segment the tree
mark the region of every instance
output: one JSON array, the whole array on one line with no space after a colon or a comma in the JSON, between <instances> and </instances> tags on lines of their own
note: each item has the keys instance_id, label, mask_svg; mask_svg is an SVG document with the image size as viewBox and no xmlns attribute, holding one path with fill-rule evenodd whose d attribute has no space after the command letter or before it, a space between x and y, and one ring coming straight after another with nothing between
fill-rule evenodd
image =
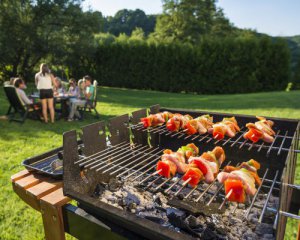
<instances>
[{"instance_id":1,"label":"tree","mask_svg":"<svg viewBox=\"0 0 300 240\"><path fill-rule=\"evenodd\" d=\"M154 35L161 40L174 41L187 42L196 44L203 36L214 33L217 35L223 34L226 29L231 29L231 26L229 22L224 16L222 9L216 7L216 0L163 0L163 8L164 10L162 15L158 17Z\"/></svg>"},{"instance_id":2,"label":"tree","mask_svg":"<svg viewBox=\"0 0 300 240\"><path fill-rule=\"evenodd\" d=\"M44 0L25 0L21 1L17 0L2 0L0 3L0 54L2 57L0 60L0 66L2 71L3 77L7 77L21 75L27 79L33 79L33 70L41 60L47 60L58 65L68 65L74 67L74 72L78 71L78 67L81 63L83 67L88 65L86 56L90 56L93 51L93 34L101 30L101 23L102 15L98 12L83 12L81 8L81 0L54 0L50 1Z\"/></svg>"}]
</instances>

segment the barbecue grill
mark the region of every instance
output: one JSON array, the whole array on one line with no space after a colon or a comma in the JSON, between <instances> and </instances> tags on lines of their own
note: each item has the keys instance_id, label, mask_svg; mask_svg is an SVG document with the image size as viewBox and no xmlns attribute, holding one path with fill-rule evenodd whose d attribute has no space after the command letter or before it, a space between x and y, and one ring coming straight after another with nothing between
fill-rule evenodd
<instances>
[{"instance_id":1,"label":"barbecue grill","mask_svg":"<svg viewBox=\"0 0 300 240\"><path fill-rule=\"evenodd\" d=\"M217 221L226 221L233 216L244 225L251 224L272 227L271 237L283 240L287 218L300 219L298 215L300 204L299 197L300 187L294 184L294 180L298 150L300 122L296 120L276 118L267 118L274 121L275 140L271 145L263 142L252 143L243 138L245 127L234 137L217 140L210 135L187 135L182 131L176 133L170 132L166 129L165 125L146 129L139 123L141 117L145 117L148 112L147 108L133 112L130 116L126 114L109 120L107 125L103 122L98 122L82 128L82 132L70 131L63 134L63 170L64 194L78 201L80 207L100 220L114 232L131 239L190 239L195 237L217 239L224 239L231 238L219 229ZM216 181L210 184L202 183L192 188L177 175L171 179L166 179L157 174L155 167L164 149L168 148L174 150L189 143L193 143L199 147L200 152L211 150L216 146L222 146L226 154L226 160L222 165L235 165L253 158L261 163L259 174L262 180L262 184L255 195L244 204L230 203L226 201L223 186ZM169 111L174 113L189 114L194 117L205 114L213 116L215 122L221 121L223 117L229 117L233 114L161 108L157 105L150 107L150 113ZM148 202L150 215L146 207L140 210L134 200L122 195L124 187L136 190L137 194L148 196L161 196ZM186 225L186 222L204 216L204 221L214 218L213 222L205 223L206 229L191 229L196 224ZM255 121L255 117L244 115L234 115L239 125L244 127L246 123ZM113 197L113 201L105 199L105 193L115 193L119 198ZM226 216L225 220L214 220L221 216ZM162 217L152 216L153 211ZM128 199L129 203L123 202L124 198ZM164 221L167 214L168 224ZM219 233L212 236L213 231ZM255 212L256 219L252 219ZM79 148L78 142L82 142ZM213 229L208 232L208 228Z\"/></svg>"}]
</instances>

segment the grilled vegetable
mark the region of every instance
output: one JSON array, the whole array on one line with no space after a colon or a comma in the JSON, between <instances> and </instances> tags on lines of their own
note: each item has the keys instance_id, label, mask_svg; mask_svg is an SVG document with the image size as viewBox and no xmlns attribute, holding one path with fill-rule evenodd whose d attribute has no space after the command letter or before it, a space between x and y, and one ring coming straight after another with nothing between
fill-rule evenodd
<instances>
[{"instance_id":1,"label":"grilled vegetable","mask_svg":"<svg viewBox=\"0 0 300 240\"><path fill-rule=\"evenodd\" d=\"M224 183L226 197L228 195L231 190L231 193L228 198L229 201L243 203L245 202L246 196L244 186L242 181L241 180L233 179L227 179Z\"/></svg>"},{"instance_id":2,"label":"grilled vegetable","mask_svg":"<svg viewBox=\"0 0 300 240\"><path fill-rule=\"evenodd\" d=\"M157 163L157 167L156 170L161 172L157 173L167 178L171 178L172 177L176 174L177 168L176 164L171 161L167 160L165 161L160 161Z\"/></svg>"},{"instance_id":3,"label":"grilled vegetable","mask_svg":"<svg viewBox=\"0 0 300 240\"><path fill-rule=\"evenodd\" d=\"M190 165L187 171L182 178L183 181L190 179L188 183L190 185L193 187L197 185L203 178L203 173L196 167L198 166Z\"/></svg>"},{"instance_id":4,"label":"grilled vegetable","mask_svg":"<svg viewBox=\"0 0 300 240\"><path fill-rule=\"evenodd\" d=\"M272 127L274 124L273 122L262 117L256 117L260 120L254 123L247 123L246 126L248 129L248 131L244 134L244 138L249 140L255 143L259 141L260 140L262 140L266 142L271 143L274 141L274 137L275 133L272 129Z\"/></svg>"},{"instance_id":5,"label":"grilled vegetable","mask_svg":"<svg viewBox=\"0 0 300 240\"><path fill-rule=\"evenodd\" d=\"M181 152L187 161L190 157L194 156L197 156L199 154L199 150L197 146L195 146L192 142L191 144L187 144L187 145L182 147L177 150L177 152Z\"/></svg>"},{"instance_id":6,"label":"grilled vegetable","mask_svg":"<svg viewBox=\"0 0 300 240\"><path fill-rule=\"evenodd\" d=\"M213 129L212 133L214 138L218 140L219 140L223 139L225 135L231 138L232 136L233 138L236 134L236 133L240 131L240 129L234 116L230 118L223 118L223 120L213 125Z\"/></svg>"},{"instance_id":7,"label":"grilled vegetable","mask_svg":"<svg viewBox=\"0 0 300 240\"><path fill-rule=\"evenodd\" d=\"M144 118L141 118L141 122L145 128L158 126L163 124L168 121L168 119L172 117L173 115L172 113L165 111L160 113L152 114Z\"/></svg>"}]
</instances>

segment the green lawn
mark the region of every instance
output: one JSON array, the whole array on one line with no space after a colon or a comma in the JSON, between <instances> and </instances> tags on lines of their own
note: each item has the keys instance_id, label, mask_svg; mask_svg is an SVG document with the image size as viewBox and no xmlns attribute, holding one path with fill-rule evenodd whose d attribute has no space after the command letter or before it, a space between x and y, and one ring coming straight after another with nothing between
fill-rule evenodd
<instances>
[{"instance_id":1,"label":"green lawn","mask_svg":"<svg viewBox=\"0 0 300 240\"><path fill-rule=\"evenodd\" d=\"M12 191L10 180L11 175L23 169L20 163L24 159L62 145L62 133L68 130L81 128L79 127L95 121L94 116L89 116L82 122L71 122L59 121L54 124L44 124L37 121L28 120L25 124L21 125L17 123L10 123L0 120L0 151L1 155L0 172L0 184L1 188L0 197L0 239L43 239L43 232L41 215L24 204ZM199 109L213 111L261 115L278 117L295 118L300 119L300 91L288 92L279 92L251 94L221 95L201 95L179 94L164 93L152 91L145 91L121 89L109 88L100 88L98 96L99 100L97 108L101 116L101 120L105 120L118 115L126 113L158 103L162 106L177 108ZM297 228L297 221L289 221L286 239L295 239ZM8 106L2 88L0 89L0 115L6 114ZM298 167L297 176L297 182L300 183L300 172Z\"/></svg>"}]
</instances>

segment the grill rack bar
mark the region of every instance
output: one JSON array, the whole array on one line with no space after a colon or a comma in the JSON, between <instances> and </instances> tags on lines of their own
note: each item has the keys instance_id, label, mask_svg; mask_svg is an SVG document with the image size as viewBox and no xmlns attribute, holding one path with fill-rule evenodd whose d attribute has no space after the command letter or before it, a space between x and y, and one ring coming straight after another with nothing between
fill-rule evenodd
<instances>
[{"instance_id":1,"label":"grill rack bar","mask_svg":"<svg viewBox=\"0 0 300 240\"><path fill-rule=\"evenodd\" d=\"M252 150L254 147L257 148L257 152L260 152L263 148L267 150L267 156L270 154L271 150L277 151L277 155L280 155L282 151L289 151L289 147L283 147L287 139L291 139L294 137L289 135L287 130L284 135L280 135L280 130L278 130L274 137L274 141L270 144L266 144L265 142L261 141L261 143L254 143L247 140L241 141L242 137L247 130L244 126L240 129L242 130L238 132L235 137L231 138L225 138L221 140L217 140L213 138L210 134L200 135L186 135L183 129L179 131L174 133L166 129L165 125L162 125L158 127L152 127L146 128L140 127L144 131L149 131L149 132L172 137L176 137L179 139L185 136L185 140L189 139L193 141L198 139L199 143L200 142L207 138L206 143L208 143L214 140L215 145L221 142L223 146L228 145L226 144L231 143L230 147L235 146L238 142L239 146L239 150L245 146L248 146L248 151ZM281 141L278 146L274 146L275 142L279 143L278 142L278 138ZM293 150L298 154L300 150ZM131 125L134 129L136 125Z\"/></svg>"},{"instance_id":2,"label":"grill rack bar","mask_svg":"<svg viewBox=\"0 0 300 240\"><path fill-rule=\"evenodd\" d=\"M123 171L116 176L125 179L136 174L139 174L132 179L131 180L133 181L143 176L143 180L140 183L146 182L150 178L158 174L155 170L155 164L160 157L159 155L163 150L156 146L156 148L123 142L116 147L114 146L94 154L95 158L87 157L83 157L82 161L76 161L78 165L84 164L84 159L89 165L91 160L101 161L105 167L110 166L105 172L115 173ZM256 194L253 198L250 205L246 213L246 218L248 217L253 206L262 209L259 221L262 222L265 211L270 211L297 219L299 218L299 216L284 212L280 213L275 210L270 209L268 206L268 202L270 198L272 191L276 189L275 184L282 184L277 179L279 171L276 172L276 176L271 180L266 178L268 172L267 168L262 179L262 184L258 189ZM153 189L158 190L164 185L168 183L169 187L163 192L168 193L172 190L172 194L176 196L185 188L187 187L189 180L182 183L182 178L169 179L165 179L160 175L147 184L146 189L150 188L155 183L160 180L164 180ZM210 205L217 196L225 197L220 205L221 209L226 202L228 197L220 193L224 186L223 185L217 185L217 191L209 192L210 188L216 183L216 179L204 189L202 188L200 183L197 187L192 188L188 194L184 198L190 197L193 192L197 190L201 194L194 200L197 202L206 194L212 195L206 205ZM263 207L256 206L255 201L258 194L262 187L269 188L269 190L266 201ZM113 155L114 157L122 155L122 157L112 162L107 163L104 159L108 158ZM124 157L124 153L128 153L125 156L135 154L135 155L120 162ZM100 155L103 156L109 155L107 158L97 159ZM300 186L289 184L289 187L300 188ZM237 203L232 212L234 213L238 206ZM127 167L137 162L139 163L129 168ZM263 184L265 183L271 183L270 187ZM149 166L144 172L140 171ZM146 156L146 158L139 162L139 160ZM109 171L115 168L118 168L112 172ZM148 174L152 169L153 173ZM125 166L121 164L126 163ZM126 172L128 175L124 176ZM175 185L180 184L179 187ZM173 183L169 182L173 180ZM151 158L152 160L148 162ZM171 189L175 188L175 190Z\"/></svg>"}]
</instances>

